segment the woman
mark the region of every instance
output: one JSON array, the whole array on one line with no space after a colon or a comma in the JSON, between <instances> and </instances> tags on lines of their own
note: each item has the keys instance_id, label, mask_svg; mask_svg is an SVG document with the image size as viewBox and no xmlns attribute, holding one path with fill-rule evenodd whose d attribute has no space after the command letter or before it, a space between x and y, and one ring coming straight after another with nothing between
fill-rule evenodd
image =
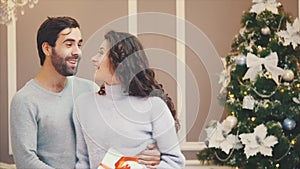
<instances>
[{"instance_id":1,"label":"woman","mask_svg":"<svg viewBox=\"0 0 300 169\"><path fill-rule=\"evenodd\" d=\"M161 154L161 161L157 168L184 168L184 163L185 159L179 148L176 131L179 127L176 111L171 99L164 92L161 85L155 80L153 71L149 67L148 60L141 44L136 37L127 33L111 31L105 35L105 39L101 45L98 54L91 59L96 68L95 81L101 80L105 82L98 93L89 93L82 95L76 100L73 115L76 130L77 142L77 155L78 161L76 165L77 168L97 168L107 152L111 148L126 156L136 156L138 153L147 148L148 144L156 142Z\"/></svg>"}]
</instances>

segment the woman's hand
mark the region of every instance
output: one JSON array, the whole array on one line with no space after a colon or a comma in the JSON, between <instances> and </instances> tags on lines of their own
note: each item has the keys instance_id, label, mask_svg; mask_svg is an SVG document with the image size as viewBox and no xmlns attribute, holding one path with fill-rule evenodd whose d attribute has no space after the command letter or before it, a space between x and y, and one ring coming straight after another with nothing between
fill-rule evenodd
<instances>
[{"instance_id":1,"label":"woman's hand","mask_svg":"<svg viewBox=\"0 0 300 169\"><path fill-rule=\"evenodd\" d=\"M152 169L156 169L157 167L160 162L161 158L160 159L161 154L159 150L158 149L156 144L149 144L147 147L147 149L143 151L139 154L137 155L138 161L141 165L142 164L146 165L146 167Z\"/></svg>"}]
</instances>

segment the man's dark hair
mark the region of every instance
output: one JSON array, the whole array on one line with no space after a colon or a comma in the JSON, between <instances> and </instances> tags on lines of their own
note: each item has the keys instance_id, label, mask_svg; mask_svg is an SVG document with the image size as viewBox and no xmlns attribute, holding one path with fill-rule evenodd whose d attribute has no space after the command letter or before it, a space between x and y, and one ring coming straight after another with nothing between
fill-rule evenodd
<instances>
[{"instance_id":1,"label":"man's dark hair","mask_svg":"<svg viewBox=\"0 0 300 169\"><path fill-rule=\"evenodd\" d=\"M38 30L37 37L37 43L38 51L40 59L40 65L43 65L45 60L45 55L42 49L42 44L45 42L47 42L50 46L55 47L55 44L58 37L58 34L63 30L67 28L80 28L79 23L73 18L65 16L61 17L49 17L43 22Z\"/></svg>"}]
</instances>

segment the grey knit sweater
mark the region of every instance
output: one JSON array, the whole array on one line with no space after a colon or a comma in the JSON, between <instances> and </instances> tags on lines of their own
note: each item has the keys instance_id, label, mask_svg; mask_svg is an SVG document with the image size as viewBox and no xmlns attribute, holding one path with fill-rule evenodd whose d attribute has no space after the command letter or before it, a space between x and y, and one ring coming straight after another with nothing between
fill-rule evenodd
<instances>
[{"instance_id":1,"label":"grey knit sweater","mask_svg":"<svg viewBox=\"0 0 300 169\"><path fill-rule=\"evenodd\" d=\"M34 169L48 169L53 168L70 169L74 168L76 159L75 156L75 132L72 118L73 102L77 96L85 92L97 90L99 87L93 82L75 77L68 77L66 85L63 91L56 93L47 90L38 85L32 78L23 88L21 88L13 98L11 105L11 112L10 117L11 123L11 138L13 155L17 168Z\"/></svg>"},{"instance_id":2,"label":"grey knit sweater","mask_svg":"<svg viewBox=\"0 0 300 169\"><path fill-rule=\"evenodd\" d=\"M127 94L122 94L122 88L118 85L110 86L106 85L106 96L101 96L94 93L87 93L79 96L75 103L73 117L76 130L76 144L77 148L76 153L78 160L75 167L79 169L86 168L96 169L102 160L108 149L112 148L126 156L135 156L147 147L148 143L156 142L159 149L162 154L160 163L158 168L183 169L186 160L180 150L172 115L164 101L157 97L153 97L145 98L128 96Z\"/></svg>"}]
</instances>

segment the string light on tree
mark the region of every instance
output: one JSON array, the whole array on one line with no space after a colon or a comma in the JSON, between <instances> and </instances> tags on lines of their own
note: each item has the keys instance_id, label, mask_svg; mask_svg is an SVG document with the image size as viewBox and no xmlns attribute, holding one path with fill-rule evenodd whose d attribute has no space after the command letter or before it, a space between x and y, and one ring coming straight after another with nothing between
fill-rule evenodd
<instances>
[{"instance_id":1,"label":"string light on tree","mask_svg":"<svg viewBox=\"0 0 300 169\"><path fill-rule=\"evenodd\" d=\"M266 78L268 79L272 79L272 74L269 72L266 73Z\"/></svg>"},{"instance_id":2,"label":"string light on tree","mask_svg":"<svg viewBox=\"0 0 300 169\"><path fill-rule=\"evenodd\" d=\"M300 88L300 83L298 81L298 84L297 82L295 86L298 88Z\"/></svg>"},{"instance_id":3,"label":"string light on tree","mask_svg":"<svg viewBox=\"0 0 300 169\"><path fill-rule=\"evenodd\" d=\"M257 117L252 117L249 119L253 122L255 122L256 118Z\"/></svg>"},{"instance_id":4,"label":"string light on tree","mask_svg":"<svg viewBox=\"0 0 300 169\"><path fill-rule=\"evenodd\" d=\"M258 48L258 52L261 52L263 49L260 45L256 48Z\"/></svg>"},{"instance_id":5,"label":"string light on tree","mask_svg":"<svg viewBox=\"0 0 300 169\"><path fill-rule=\"evenodd\" d=\"M293 139L291 142L291 145L295 145L296 144L296 140Z\"/></svg>"}]
</instances>

